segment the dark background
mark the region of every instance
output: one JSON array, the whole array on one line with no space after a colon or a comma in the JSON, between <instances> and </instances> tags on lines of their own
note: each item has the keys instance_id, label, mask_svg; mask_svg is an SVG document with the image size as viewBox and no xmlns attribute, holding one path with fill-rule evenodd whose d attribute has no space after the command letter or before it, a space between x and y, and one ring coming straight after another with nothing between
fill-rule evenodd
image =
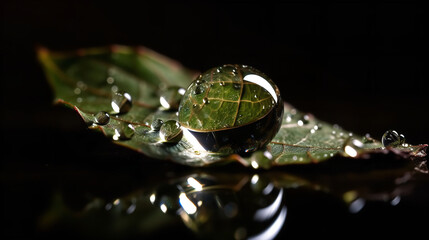
<instances>
[{"instance_id":1,"label":"dark background","mask_svg":"<svg viewBox=\"0 0 429 240\"><path fill-rule=\"evenodd\" d=\"M242 1L219 3L200 3L196 2L159 4L143 1L88 2L80 1L7 1L2 2L2 30L1 121L2 149L3 220L8 220L4 229L9 236L25 236L25 231L33 231L32 220L47 204L44 200L36 199L58 182L72 180L57 176L72 171L88 171L103 169L107 173L139 177L139 168L130 170L123 165L139 165L145 158L117 147L100 136L88 131L73 111L52 105L53 96L35 56L35 47L41 45L54 50L65 50L110 44L143 45L179 61L186 67L201 71L226 63L237 63L251 65L263 71L279 85L284 100L303 111L313 113L317 117L359 134L369 133L375 138L380 139L385 130L394 129L404 134L409 144L429 143L429 115L426 108L429 102L428 85L428 34L427 9L413 1L389 1L368 3L356 1L339 1L325 2L293 1L275 4L265 4ZM38 210L28 206L28 198L41 206ZM34 181L33 186L24 184Z\"/></svg>"}]
</instances>

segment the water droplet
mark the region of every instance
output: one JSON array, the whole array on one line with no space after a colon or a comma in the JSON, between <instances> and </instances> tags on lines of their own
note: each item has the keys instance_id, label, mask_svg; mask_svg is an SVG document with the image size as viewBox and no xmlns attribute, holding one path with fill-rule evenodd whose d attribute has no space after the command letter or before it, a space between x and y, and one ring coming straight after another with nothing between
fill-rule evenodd
<instances>
[{"instance_id":1,"label":"water droplet","mask_svg":"<svg viewBox=\"0 0 429 240\"><path fill-rule=\"evenodd\" d=\"M118 93L114 93L112 99L111 104L112 110L113 108L113 113L118 114L123 114L129 112L132 106L132 99L130 94L125 92L116 92Z\"/></svg>"},{"instance_id":2,"label":"water droplet","mask_svg":"<svg viewBox=\"0 0 429 240\"><path fill-rule=\"evenodd\" d=\"M80 97L79 97L75 100L79 103L83 102L83 99Z\"/></svg>"},{"instance_id":3,"label":"water droplet","mask_svg":"<svg viewBox=\"0 0 429 240\"><path fill-rule=\"evenodd\" d=\"M129 140L134 135L135 131L134 125L123 122L124 123L119 124L114 130L113 140Z\"/></svg>"},{"instance_id":4,"label":"water droplet","mask_svg":"<svg viewBox=\"0 0 429 240\"><path fill-rule=\"evenodd\" d=\"M356 139L349 137L345 142L342 149L344 153L344 155L352 157L357 157L360 152L362 151L363 147L363 143L360 141Z\"/></svg>"},{"instance_id":5,"label":"water droplet","mask_svg":"<svg viewBox=\"0 0 429 240\"><path fill-rule=\"evenodd\" d=\"M114 79L113 77L108 77L106 80L108 84L113 84L115 80Z\"/></svg>"},{"instance_id":6,"label":"water droplet","mask_svg":"<svg viewBox=\"0 0 429 240\"><path fill-rule=\"evenodd\" d=\"M400 134L398 134L398 132L394 130L389 130L385 132L382 137L382 143L384 147L397 147L405 143L405 139L404 135Z\"/></svg>"},{"instance_id":7,"label":"water droplet","mask_svg":"<svg viewBox=\"0 0 429 240\"><path fill-rule=\"evenodd\" d=\"M203 91L201 87L197 85L194 90L193 92L195 96L196 95L201 94Z\"/></svg>"},{"instance_id":8,"label":"water droplet","mask_svg":"<svg viewBox=\"0 0 429 240\"><path fill-rule=\"evenodd\" d=\"M107 112L101 111L99 112L95 115L95 123L99 125L104 125L108 124L110 120L110 116Z\"/></svg>"},{"instance_id":9,"label":"water droplet","mask_svg":"<svg viewBox=\"0 0 429 240\"><path fill-rule=\"evenodd\" d=\"M216 68L210 69L203 74L203 79L210 79L210 83L214 83L213 87L210 88L208 83L197 84L197 79L190 85L181 102L182 108L179 109L179 120L183 127L188 128L190 133L195 136L202 149L213 152L221 152L227 154L237 153L248 156L247 152L255 151L266 146L275 135L279 129L281 124L284 108L280 96L280 92L277 86L264 74L255 69L251 68L241 69L241 65L226 65L221 68ZM217 104L223 100L228 102L236 100L240 94L243 96L237 100L244 102L237 106L244 106L238 109L230 104ZM253 102L256 99L265 99L256 107L248 107L249 100ZM257 144L248 144L252 134L255 135L254 139ZM238 80L238 76L231 76L239 72L242 76L242 82ZM217 109L215 110L209 107L201 107L208 103ZM244 81L246 87L241 93L242 85ZM225 135L232 136L227 140L223 140ZM225 82L227 87L219 87L225 85ZM220 73L216 73L218 69Z\"/></svg>"},{"instance_id":10,"label":"water droplet","mask_svg":"<svg viewBox=\"0 0 429 240\"><path fill-rule=\"evenodd\" d=\"M179 106L182 97L185 91L183 88L179 87L170 87L160 95L160 103L162 107L166 110L177 110Z\"/></svg>"},{"instance_id":11,"label":"water droplet","mask_svg":"<svg viewBox=\"0 0 429 240\"><path fill-rule=\"evenodd\" d=\"M162 121L164 120L159 119L155 119L151 124L151 129L154 131L159 131L164 122Z\"/></svg>"},{"instance_id":12,"label":"water droplet","mask_svg":"<svg viewBox=\"0 0 429 240\"><path fill-rule=\"evenodd\" d=\"M79 88L75 88L74 91L75 94L78 95L81 93L81 89Z\"/></svg>"},{"instance_id":13,"label":"water droplet","mask_svg":"<svg viewBox=\"0 0 429 240\"><path fill-rule=\"evenodd\" d=\"M180 125L179 122L178 122L174 120L169 120L163 123L160 129L160 137L164 142L175 143L179 141L180 141L182 134L182 130Z\"/></svg>"}]
</instances>

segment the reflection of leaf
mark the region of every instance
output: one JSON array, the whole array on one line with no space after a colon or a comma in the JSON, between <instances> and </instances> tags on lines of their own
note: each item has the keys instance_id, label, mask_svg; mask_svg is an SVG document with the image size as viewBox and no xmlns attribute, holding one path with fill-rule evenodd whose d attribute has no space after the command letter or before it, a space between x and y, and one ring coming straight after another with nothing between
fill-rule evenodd
<instances>
[{"instance_id":1,"label":"reflection of leaf","mask_svg":"<svg viewBox=\"0 0 429 240\"><path fill-rule=\"evenodd\" d=\"M159 143L160 139L158 134L150 130L150 124L154 119L171 120L178 120L176 112L170 111L163 111L159 104L160 94L171 86L187 87L196 75L179 64L155 52L143 47L134 48L122 46L106 47L85 49L67 53L55 53L43 48L39 49L38 55L50 84L55 92L57 101L73 108L78 112L91 128L95 129L114 139L116 143L141 152L152 157L162 159L168 159L187 165L202 166L223 160L237 160L246 165L267 168L274 165L299 164L320 162L339 155L347 157L364 158L374 153L393 153L400 157L406 158L411 156L426 157L425 149L427 145L382 149L381 142L370 139L361 146L354 148L355 154L344 153L343 148L352 134L336 126L318 120L310 114L303 114L286 103L284 107L284 119L280 130L267 148L268 154L256 153L249 157L244 158L237 155L228 156L202 151L196 147L186 133L177 144L167 144ZM128 113L118 115L112 114L109 122L105 125L96 125L95 115L101 111L111 112L111 103L112 95L120 90L129 93L132 97L132 107ZM353 138L363 141L362 137L353 134Z\"/></svg>"}]
</instances>

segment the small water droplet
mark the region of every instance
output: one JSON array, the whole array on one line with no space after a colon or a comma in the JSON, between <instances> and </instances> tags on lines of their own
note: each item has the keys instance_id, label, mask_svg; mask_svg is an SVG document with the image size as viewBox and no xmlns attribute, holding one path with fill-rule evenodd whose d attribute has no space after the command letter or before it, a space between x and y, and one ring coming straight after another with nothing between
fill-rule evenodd
<instances>
[{"instance_id":1,"label":"small water droplet","mask_svg":"<svg viewBox=\"0 0 429 240\"><path fill-rule=\"evenodd\" d=\"M129 140L134 135L135 131L135 129L133 125L132 124L128 124L124 122L120 124L114 129L114 131L113 140Z\"/></svg>"},{"instance_id":2,"label":"small water droplet","mask_svg":"<svg viewBox=\"0 0 429 240\"><path fill-rule=\"evenodd\" d=\"M107 112L101 111L99 112L95 115L95 123L99 125L104 125L108 124L110 120L110 116Z\"/></svg>"},{"instance_id":3,"label":"small water droplet","mask_svg":"<svg viewBox=\"0 0 429 240\"><path fill-rule=\"evenodd\" d=\"M180 87L169 87L168 89L163 92L160 96L160 103L164 110L177 110L179 107L180 102L182 97L186 90Z\"/></svg>"},{"instance_id":4,"label":"small water droplet","mask_svg":"<svg viewBox=\"0 0 429 240\"><path fill-rule=\"evenodd\" d=\"M363 143L360 141L356 139L349 137L345 142L343 146L343 149L344 155L352 157L357 157L360 152L362 151L363 147Z\"/></svg>"},{"instance_id":5,"label":"small water droplet","mask_svg":"<svg viewBox=\"0 0 429 240\"><path fill-rule=\"evenodd\" d=\"M118 87L115 85L114 84L111 88L111 91L114 93L118 92Z\"/></svg>"},{"instance_id":6,"label":"small water droplet","mask_svg":"<svg viewBox=\"0 0 429 240\"><path fill-rule=\"evenodd\" d=\"M80 97L79 97L75 100L79 103L83 102L83 99Z\"/></svg>"},{"instance_id":7,"label":"small water droplet","mask_svg":"<svg viewBox=\"0 0 429 240\"><path fill-rule=\"evenodd\" d=\"M113 77L108 77L106 80L108 84L113 84L115 80L114 79Z\"/></svg>"},{"instance_id":8,"label":"small water droplet","mask_svg":"<svg viewBox=\"0 0 429 240\"><path fill-rule=\"evenodd\" d=\"M82 90L86 90L87 89L87 85L82 81L78 81L76 84L76 86Z\"/></svg>"},{"instance_id":9,"label":"small water droplet","mask_svg":"<svg viewBox=\"0 0 429 240\"><path fill-rule=\"evenodd\" d=\"M196 95L201 94L203 91L203 89L199 86L197 85L194 90L193 92L195 96Z\"/></svg>"},{"instance_id":10,"label":"small water droplet","mask_svg":"<svg viewBox=\"0 0 429 240\"><path fill-rule=\"evenodd\" d=\"M113 108L113 113L118 114L128 113L132 106L132 99L130 94L125 92L116 92L118 93L114 93L112 99L111 104L112 110Z\"/></svg>"},{"instance_id":11,"label":"small water droplet","mask_svg":"<svg viewBox=\"0 0 429 240\"><path fill-rule=\"evenodd\" d=\"M206 104L210 103L210 102L206 96L204 99L203 97L203 103Z\"/></svg>"},{"instance_id":12,"label":"small water droplet","mask_svg":"<svg viewBox=\"0 0 429 240\"><path fill-rule=\"evenodd\" d=\"M154 131L159 131L164 122L162 121L164 120L159 119L155 119L151 124L151 129Z\"/></svg>"},{"instance_id":13,"label":"small water droplet","mask_svg":"<svg viewBox=\"0 0 429 240\"><path fill-rule=\"evenodd\" d=\"M382 143L384 147L397 147L405 143L405 139L404 135L400 134L398 134L398 132L394 130L389 130L385 132L382 137Z\"/></svg>"},{"instance_id":14,"label":"small water droplet","mask_svg":"<svg viewBox=\"0 0 429 240\"><path fill-rule=\"evenodd\" d=\"M169 120L163 123L160 129L160 137L164 142L175 143L181 140L182 130L180 125L179 122L178 122L174 120Z\"/></svg>"},{"instance_id":15,"label":"small water droplet","mask_svg":"<svg viewBox=\"0 0 429 240\"><path fill-rule=\"evenodd\" d=\"M79 88L75 88L74 91L75 94L78 95L81 93L81 89Z\"/></svg>"},{"instance_id":16,"label":"small water droplet","mask_svg":"<svg viewBox=\"0 0 429 240\"><path fill-rule=\"evenodd\" d=\"M239 83L234 83L233 85L234 89L238 89L237 90L241 89L241 84Z\"/></svg>"},{"instance_id":17,"label":"small water droplet","mask_svg":"<svg viewBox=\"0 0 429 240\"><path fill-rule=\"evenodd\" d=\"M227 84L223 81L220 81L219 84L221 86L225 86Z\"/></svg>"}]
</instances>

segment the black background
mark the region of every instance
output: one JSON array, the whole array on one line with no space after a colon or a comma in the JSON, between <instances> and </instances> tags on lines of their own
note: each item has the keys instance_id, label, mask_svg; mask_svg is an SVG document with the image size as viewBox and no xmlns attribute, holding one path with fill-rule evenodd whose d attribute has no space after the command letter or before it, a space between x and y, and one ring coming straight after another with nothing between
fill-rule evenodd
<instances>
[{"instance_id":1,"label":"black background","mask_svg":"<svg viewBox=\"0 0 429 240\"><path fill-rule=\"evenodd\" d=\"M41 210L26 208L27 199L37 198L47 188L40 185L62 180L58 177L51 179L43 177L48 165L60 166L63 172L77 170L90 171L100 167L113 174L123 171L128 175L139 176L138 169L130 173L120 164L141 164L142 156L116 147L100 136L88 131L73 111L52 105L53 96L35 56L35 47L41 45L54 50L64 50L112 44L143 45L179 61L186 67L201 71L226 63L235 63L251 65L266 73L279 85L284 100L303 111L313 113L317 117L359 134L369 133L379 140L386 129L395 129L406 136L407 142L414 144L429 143L429 115L426 108L429 102L427 56L429 39L428 34L427 9L414 1L389 1L379 2L339 1L326 2L292 1L281 3L258 3L242 1L201 3L197 2L161 3L142 1L89 2L85 1L3 1L2 28L1 132L3 145L2 169L4 218L8 223L5 228L8 235L25 236L24 231L33 231L31 215L37 215ZM34 178L38 180L30 187L21 184ZM110 167L99 164L104 160L96 157L109 159ZM33 199L43 207L47 204L41 200Z\"/></svg>"}]
</instances>

